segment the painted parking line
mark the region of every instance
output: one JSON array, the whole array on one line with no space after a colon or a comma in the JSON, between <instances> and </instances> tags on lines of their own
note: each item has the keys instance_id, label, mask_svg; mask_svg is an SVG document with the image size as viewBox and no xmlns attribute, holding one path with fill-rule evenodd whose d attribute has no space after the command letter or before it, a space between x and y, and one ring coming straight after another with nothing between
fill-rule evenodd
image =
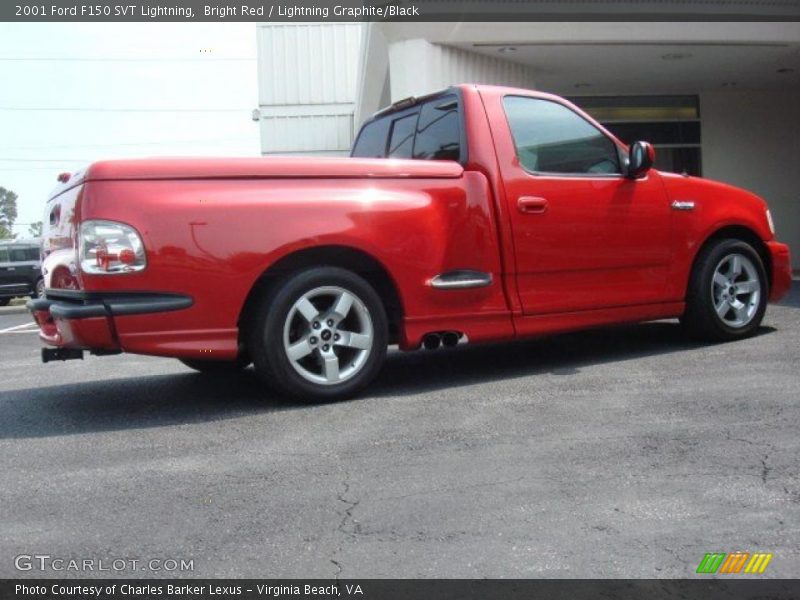
<instances>
[{"instance_id":1,"label":"painted parking line","mask_svg":"<svg viewBox=\"0 0 800 600\"><path fill-rule=\"evenodd\" d=\"M6 333L19 332L24 332L21 330L29 329L37 327L36 323L32 322L31 323L27 323L3 329L0 329L0 334Z\"/></svg>"}]
</instances>

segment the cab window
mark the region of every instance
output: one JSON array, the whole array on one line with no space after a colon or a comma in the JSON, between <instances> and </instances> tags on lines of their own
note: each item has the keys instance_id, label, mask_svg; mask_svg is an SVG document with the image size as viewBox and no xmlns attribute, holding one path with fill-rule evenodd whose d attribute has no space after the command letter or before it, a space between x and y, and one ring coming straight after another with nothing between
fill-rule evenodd
<instances>
[{"instance_id":1,"label":"cab window","mask_svg":"<svg viewBox=\"0 0 800 600\"><path fill-rule=\"evenodd\" d=\"M361 130L354 146L351 156L363 158L384 158L386 155L386 146L390 122L389 119L379 119L374 121L367 123Z\"/></svg>"},{"instance_id":2,"label":"cab window","mask_svg":"<svg viewBox=\"0 0 800 600\"><path fill-rule=\"evenodd\" d=\"M415 130L418 116L418 112L394 120L392 123L387 156L391 158L412 158Z\"/></svg>"},{"instance_id":3,"label":"cab window","mask_svg":"<svg viewBox=\"0 0 800 600\"><path fill-rule=\"evenodd\" d=\"M582 117L564 105L548 100L524 97L511 96L504 98L504 106L520 163L526 170L537 173L585 174L621 174L618 147L610 138Z\"/></svg>"},{"instance_id":4,"label":"cab window","mask_svg":"<svg viewBox=\"0 0 800 600\"><path fill-rule=\"evenodd\" d=\"M463 141L462 122L457 95L452 93L435 97L419 105L412 106L400 112L387 114L365 124L360 131L351 153L351 157L370 158L410 158L424 160L463 160Z\"/></svg>"},{"instance_id":5,"label":"cab window","mask_svg":"<svg viewBox=\"0 0 800 600\"><path fill-rule=\"evenodd\" d=\"M27 256L27 248L21 247L12 247L9 249L10 259L11 262L25 262L30 260Z\"/></svg>"},{"instance_id":6,"label":"cab window","mask_svg":"<svg viewBox=\"0 0 800 600\"><path fill-rule=\"evenodd\" d=\"M417 159L438 160L460 160L460 146L461 132L457 96L449 95L434 100L423 105L419 117L414 144L413 158Z\"/></svg>"}]
</instances>

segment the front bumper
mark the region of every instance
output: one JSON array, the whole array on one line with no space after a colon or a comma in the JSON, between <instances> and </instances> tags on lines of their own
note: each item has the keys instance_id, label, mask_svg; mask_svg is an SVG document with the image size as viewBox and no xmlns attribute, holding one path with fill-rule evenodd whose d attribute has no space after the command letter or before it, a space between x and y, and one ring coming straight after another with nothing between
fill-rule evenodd
<instances>
[{"instance_id":1,"label":"front bumper","mask_svg":"<svg viewBox=\"0 0 800 600\"><path fill-rule=\"evenodd\" d=\"M790 252L788 245L775 241L769 241L766 245L770 254L772 269L771 286L769 298L769 302L776 302L782 299L789 292L792 282L792 274Z\"/></svg>"},{"instance_id":2,"label":"front bumper","mask_svg":"<svg viewBox=\"0 0 800 600\"><path fill-rule=\"evenodd\" d=\"M26 305L40 329L39 337L45 343L52 346L109 352L122 351L114 322L115 317L167 312L185 309L192 306L193 298L181 295L158 293L99 293L68 290L48 290L45 298L29 300Z\"/></svg>"}]
</instances>

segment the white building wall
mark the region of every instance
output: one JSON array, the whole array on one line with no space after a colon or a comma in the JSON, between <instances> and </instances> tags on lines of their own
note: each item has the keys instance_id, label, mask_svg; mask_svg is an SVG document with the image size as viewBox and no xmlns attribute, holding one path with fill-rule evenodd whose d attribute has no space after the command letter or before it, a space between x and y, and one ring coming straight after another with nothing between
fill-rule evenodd
<instances>
[{"instance_id":1,"label":"white building wall","mask_svg":"<svg viewBox=\"0 0 800 600\"><path fill-rule=\"evenodd\" d=\"M800 92L758 91L702 93L700 97L703 172L703 176L745 188L763 197L769 204L775 223L778 238L792 246L793 269L800 269L800 145L797 138L800 127Z\"/></svg>"},{"instance_id":2,"label":"white building wall","mask_svg":"<svg viewBox=\"0 0 800 600\"><path fill-rule=\"evenodd\" d=\"M281 23L277 24L259 24L257 28L259 100L262 154L312 153L317 154L346 154L352 143L354 124L353 120L363 24L357 23Z\"/></svg>"},{"instance_id":3,"label":"white building wall","mask_svg":"<svg viewBox=\"0 0 800 600\"><path fill-rule=\"evenodd\" d=\"M390 72L391 100L396 101L407 97L422 95L453 85L463 83L496 84L527 88L533 88L535 84L532 70L524 65L452 47L432 43L422 39L412 39L389 43L388 55Z\"/></svg>"}]
</instances>

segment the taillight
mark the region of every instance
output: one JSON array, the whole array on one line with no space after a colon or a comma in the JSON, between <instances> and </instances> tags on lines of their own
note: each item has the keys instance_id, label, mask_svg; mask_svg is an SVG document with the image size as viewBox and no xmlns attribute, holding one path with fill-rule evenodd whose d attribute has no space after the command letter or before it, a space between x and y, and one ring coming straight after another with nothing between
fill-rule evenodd
<instances>
[{"instance_id":1,"label":"taillight","mask_svg":"<svg viewBox=\"0 0 800 600\"><path fill-rule=\"evenodd\" d=\"M82 271L91 274L117 274L141 271L146 267L146 257L142 241L136 230L126 224L103 220L90 220L82 223L80 228L79 251L79 258Z\"/></svg>"}]
</instances>

